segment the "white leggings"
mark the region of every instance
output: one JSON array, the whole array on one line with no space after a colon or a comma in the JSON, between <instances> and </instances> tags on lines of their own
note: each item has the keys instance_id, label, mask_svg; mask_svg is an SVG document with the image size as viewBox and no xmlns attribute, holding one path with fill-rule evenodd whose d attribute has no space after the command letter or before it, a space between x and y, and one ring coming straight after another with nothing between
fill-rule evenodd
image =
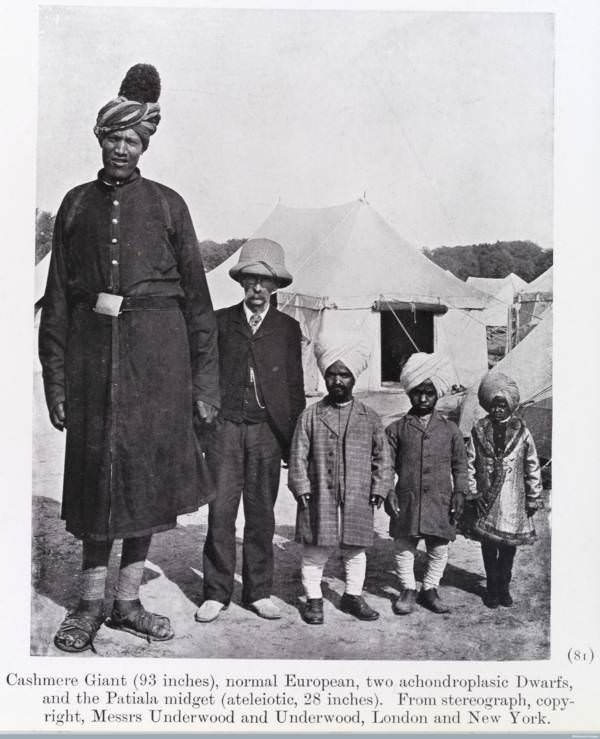
<instances>
[{"instance_id":1,"label":"white leggings","mask_svg":"<svg viewBox=\"0 0 600 739\"><path fill-rule=\"evenodd\" d=\"M301 572L302 582L307 598L322 598L321 581L326 562L337 547L333 546L323 546L303 545L303 551ZM345 592L350 595L361 595L366 573L366 549L361 547L345 547L340 547L344 563L346 582Z\"/></svg>"},{"instance_id":2,"label":"white leggings","mask_svg":"<svg viewBox=\"0 0 600 739\"><path fill-rule=\"evenodd\" d=\"M394 548L395 570L403 589L416 589L416 583L414 575L414 561L419 538L411 537L399 537L394 540ZM448 559L449 543L439 538L424 536L427 552L427 566L423 581L423 589L437 588L443 575Z\"/></svg>"}]
</instances>

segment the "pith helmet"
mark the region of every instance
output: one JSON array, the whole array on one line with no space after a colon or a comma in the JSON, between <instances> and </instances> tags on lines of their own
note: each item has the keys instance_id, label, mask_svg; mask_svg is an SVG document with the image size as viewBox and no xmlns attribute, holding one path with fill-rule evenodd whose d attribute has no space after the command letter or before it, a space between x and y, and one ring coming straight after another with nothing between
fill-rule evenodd
<instances>
[{"instance_id":1,"label":"pith helmet","mask_svg":"<svg viewBox=\"0 0 600 739\"><path fill-rule=\"evenodd\" d=\"M288 286L292 281L292 275L287 271L284 261L284 252L282 246L273 240L262 238L253 238L245 242L240 252L238 263L229 270L229 275L235 280L239 282L245 274L249 274L273 278L280 288Z\"/></svg>"}]
</instances>

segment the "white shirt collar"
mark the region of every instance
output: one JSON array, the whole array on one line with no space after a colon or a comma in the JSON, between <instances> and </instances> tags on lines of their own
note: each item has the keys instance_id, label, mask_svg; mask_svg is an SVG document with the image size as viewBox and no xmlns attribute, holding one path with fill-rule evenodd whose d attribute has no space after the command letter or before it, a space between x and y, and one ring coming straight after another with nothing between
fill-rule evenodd
<instances>
[{"instance_id":1,"label":"white shirt collar","mask_svg":"<svg viewBox=\"0 0 600 739\"><path fill-rule=\"evenodd\" d=\"M249 309L244 300L243 307L247 322L250 324L250 317L255 314ZM261 317L261 321L264 319L269 309L270 305L267 301L266 308L261 312L256 313Z\"/></svg>"}]
</instances>

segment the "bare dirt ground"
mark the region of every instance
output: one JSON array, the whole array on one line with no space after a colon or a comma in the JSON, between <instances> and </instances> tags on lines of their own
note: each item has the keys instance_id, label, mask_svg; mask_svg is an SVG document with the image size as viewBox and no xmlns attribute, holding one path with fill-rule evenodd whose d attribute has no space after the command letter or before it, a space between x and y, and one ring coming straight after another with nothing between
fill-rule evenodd
<instances>
[{"instance_id":1,"label":"bare dirt ground","mask_svg":"<svg viewBox=\"0 0 600 739\"><path fill-rule=\"evenodd\" d=\"M519 549L515 561L513 588L515 606L490 610L481 602L485 584L479 544L459 536L451 546L450 558L440 592L453 611L440 617L420 607L410 616L394 616L390 606L399 589L393 570L391 542L387 534L387 516L382 510L375 513L375 543L369 552L365 597L381 613L378 622L362 623L338 610L343 587L342 561L332 556L324 575L325 625L308 627L300 618L303 598L300 577L301 547L294 542L295 503L287 487L284 470L276 509L274 600L282 607L283 619L271 623L240 607L241 539L238 548L238 567L233 601L228 611L212 624L197 624L192 617L202 598L202 549L206 532L207 508L180 518L178 528L154 537L140 595L148 609L170 616L177 636L170 642L149 644L141 639L102 627L96 639L98 657L146 657L307 659L434 660L536 660L550 657L550 507L536 515L537 544ZM64 436L50 427L44 403L39 372L34 375L34 429L31 653L37 655L65 655L53 646L52 638L65 613L77 603L77 576L80 566L81 544L64 530L60 509ZM362 398L389 420L403 410L399 396L383 393ZM110 565L114 578L119 548L117 544ZM419 553L418 572L423 570L425 553ZM87 651L75 658L89 658L93 654ZM238 530L240 537L244 521L240 515Z\"/></svg>"}]
</instances>

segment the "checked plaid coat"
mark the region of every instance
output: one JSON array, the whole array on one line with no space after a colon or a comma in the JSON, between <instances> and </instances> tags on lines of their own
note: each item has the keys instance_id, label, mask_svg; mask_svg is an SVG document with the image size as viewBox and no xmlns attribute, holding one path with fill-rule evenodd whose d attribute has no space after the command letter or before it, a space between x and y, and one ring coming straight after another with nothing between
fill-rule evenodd
<instances>
[{"instance_id":1,"label":"checked plaid coat","mask_svg":"<svg viewBox=\"0 0 600 739\"><path fill-rule=\"evenodd\" d=\"M338 504L339 473L337 411L325 398L306 409L299 418L292 442L288 478L288 485L296 498L305 494L311 494L308 510L298 510L296 528L296 541L310 545L329 546L340 544L365 547L372 545L373 535L373 512L368 500L371 494L386 497L393 484L391 457L383 426L376 412L355 398L348 421L343 452L345 460L345 493L343 506Z\"/></svg>"}]
</instances>

